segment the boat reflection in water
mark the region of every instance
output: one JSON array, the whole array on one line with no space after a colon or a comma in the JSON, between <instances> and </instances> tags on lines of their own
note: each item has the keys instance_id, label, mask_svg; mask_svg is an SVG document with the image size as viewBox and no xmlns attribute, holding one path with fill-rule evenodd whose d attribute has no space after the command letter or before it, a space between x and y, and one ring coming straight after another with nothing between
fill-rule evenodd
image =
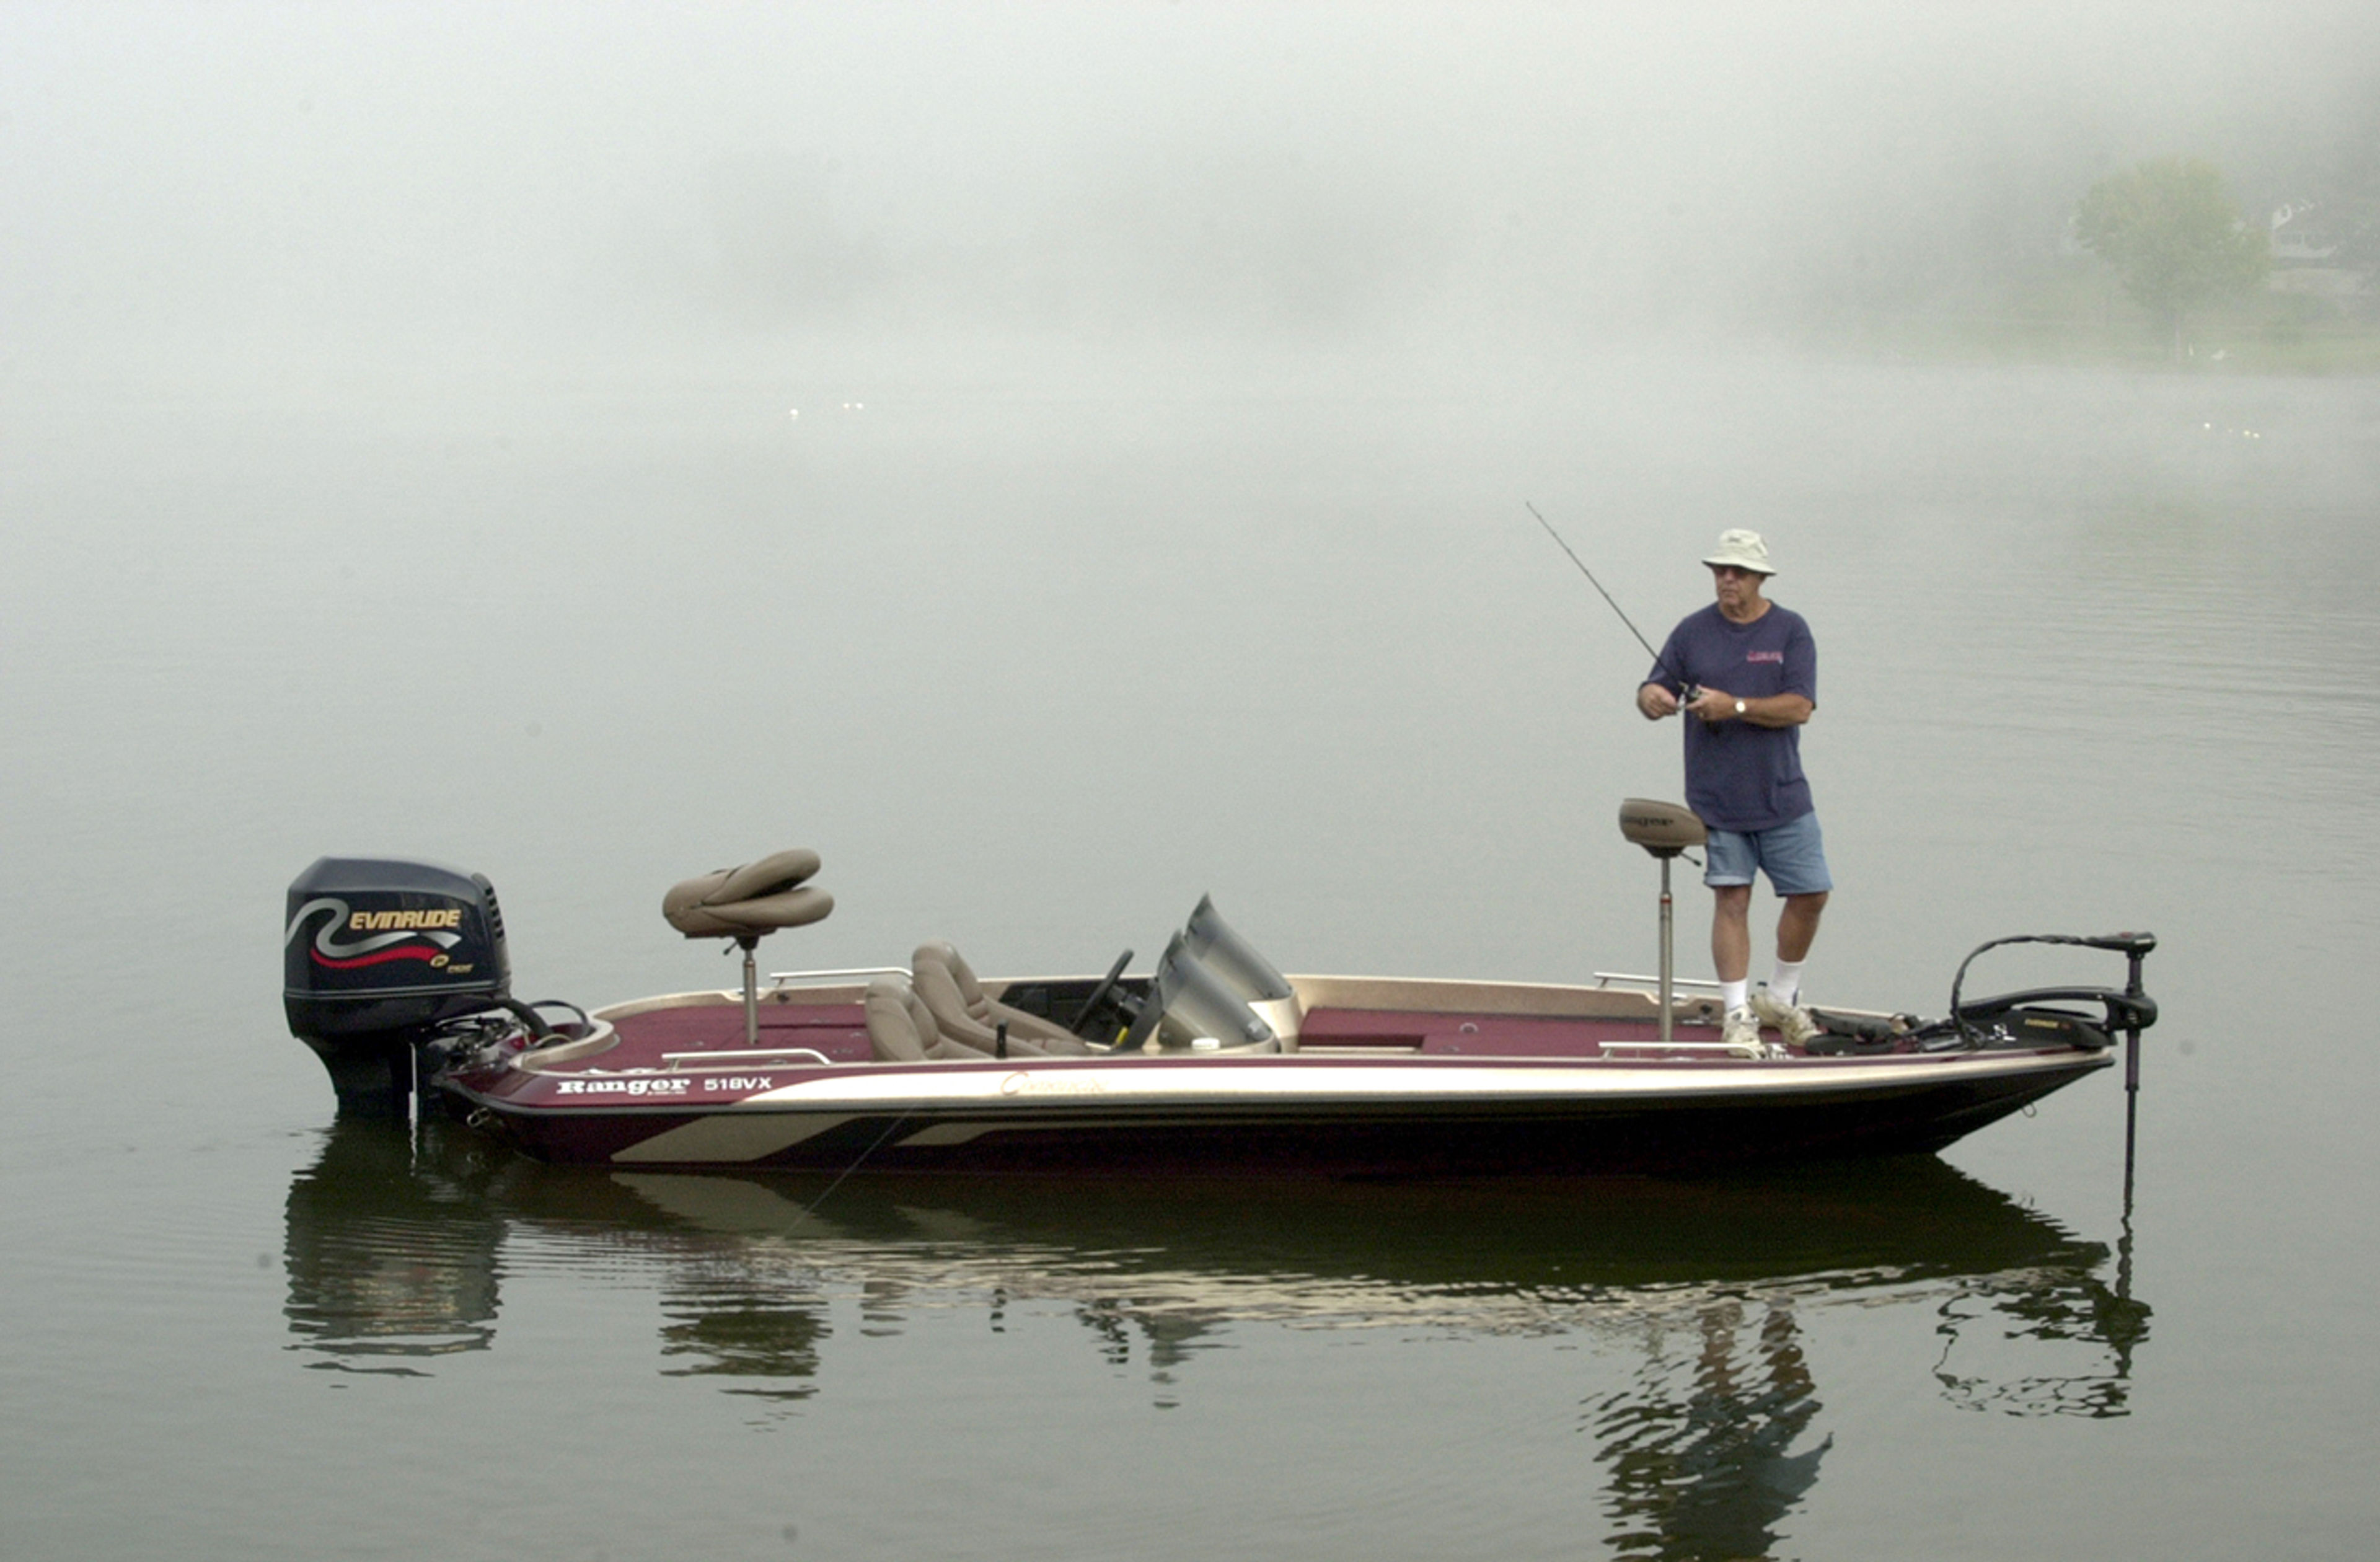
<instances>
[{"instance_id":1,"label":"boat reflection in water","mask_svg":"<svg viewBox=\"0 0 2380 1562\"><path fill-rule=\"evenodd\" d=\"M1584 1404L1581 1426L1598 1448L1621 1553L1678 1557L1760 1556L1815 1480L1833 1439L1802 1334L1810 1316L1833 1307L1926 1309L1943 1348L1932 1370L1937 1391L1961 1408L2015 1415L2123 1416L2133 1349L2146 1337L2149 1307L2129 1296L2129 1260L1930 1157L1798 1167L1721 1180L1514 1179L1412 1184L1314 1180L880 1179L616 1173L547 1165L497 1152L468 1132L347 1119L332 1128L320 1163L293 1182L288 1209L289 1321L299 1350L346 1369L425 1371L444 1352L492 1347L507 1263L639 1278L659 1293L661 1372L714 1378L725 1391L791 1401L818 1392L837 1307L874 1332L924 1309L1068 1309L1111 1362L1141 1361L1164 1405L1195 1351L1235 1326L1420 1329L1429 1335L1584 1335L1638 1363L1627 1386Z\"/></svg>"},{"instance_id":2,"label":"boat reflection in water","mask_svg":"<svg viewBox=\"0 0 2380 1562\"><path fill-rule=\"evenodd\" d=\"M289 1294L285 1311L298 1348L314 1356L313 1367L421 1376L433 1358L491 1347L498 1309L498 1263L507 1216L455 1175L461 1162L441 1166L420 1153L412 1135L374 1125L340 1124L329 1130L321 1158L293 1181L286 1207L285 1240Z\"/></svg>"}]
</instances>

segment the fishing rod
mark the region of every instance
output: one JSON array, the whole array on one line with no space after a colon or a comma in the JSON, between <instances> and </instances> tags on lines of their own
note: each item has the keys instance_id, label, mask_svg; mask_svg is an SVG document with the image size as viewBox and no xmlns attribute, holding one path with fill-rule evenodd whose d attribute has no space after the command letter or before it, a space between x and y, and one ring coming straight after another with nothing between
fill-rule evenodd
<instances>
[{"instance_id":1,"label":"fishing rod","mask_svg":"<svg viewBox=\"0 0 2380 1562\"><path fill-rule=\"evenodd\" d=\"M1595 588L1652 658L1655 666L1683 687L1684 692L1680 701L1681 705L1690 704L1701 690L1690 680L1680 677L1650 644L1576 553L1530 501L1524 500L1524 506Z\"/></svg>"}]
</instances>

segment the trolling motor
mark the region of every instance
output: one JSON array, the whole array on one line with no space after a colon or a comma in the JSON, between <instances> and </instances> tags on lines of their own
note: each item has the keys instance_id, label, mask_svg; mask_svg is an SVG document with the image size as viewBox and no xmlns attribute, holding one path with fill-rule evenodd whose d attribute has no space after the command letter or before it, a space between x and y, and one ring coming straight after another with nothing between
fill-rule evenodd
<instances>
[{"instance_id":1,"label":"trolling motor","mask_svg":"<svg viewBox=\"0 0 2380 1562\"><path fill-rule=\"evenodd\" d=\"M2144 990L2143 966L2157 942L2155 934L2125 932L2095 935L2048 934L2012 935L1992 940L1973 949L1957 970L1951 989L1949 1019L1960 1041L1972 1047L1984 1045L1985 1038L1975 1023L2049 1003L2070 1002L2096 1003L2102 1006L2102 1029L2107 1035L2123 1034L2128 1043L2127 1091L2137 1093L2139 1080L2138 1044L2142 1031L2156 1022L2158 1007ZM2032 989L1964 1003L1961 996L1965 974L1977 957L1990 949L2019 943L2058 945L2095 948L2123 955L2128 960L2127 982L2123 989L2082 986Z\"/></svg>"},{"instance_id":2,"label":"trolling motor","mask_svg":"<svg viewBox=\"0 0 2380 1562\"><path fill-rule=\"evenodd\" d=\"M2096 1003L2102 1007L2099 1029L2103 1046L2119 1033L2125 1041L2126 1125L2123 1200L2129 1243L2129 1219L2132 1202L2142 1032L2158 1020L2158 1007L2144 989L2143 963L2158 943L2153 932L2122 932L2094 935L2050 934L2013 935L1989 941L1972 951L1959 968L1951 986L1949 1023L1959 1043L1971 1047L1985 1046L1991 1038L1976 1022L1988 1019L2005 1033L2011 1019L2023 1026L2080 1027L2085 1022L2070 1011L2037 1007L2064 1002ZM2032 989L1961 1003L1963 977L1976 958L1990 949L2022 942L2096 948L2123 956L2129 967L2123 989L2082 986Z\"/></svg>"},{"instance_id":3,"label":"trolling motor","mask_svg":"<svg viewBox=\"0 0 2380 1562\"><path fill-rule=\"evenodd\" d=\"M1641 799L1628 799L1620 807L1620 826L1625 838L1647 850L1660 864L1658 999L1658 1037L1664 1046L1671 1042L1673 1020L1673 903L1670 883L1670 861L1690 848L1702 847L1707 842L1705 822L1682 805Z\"/></svg>"}]
</instances>

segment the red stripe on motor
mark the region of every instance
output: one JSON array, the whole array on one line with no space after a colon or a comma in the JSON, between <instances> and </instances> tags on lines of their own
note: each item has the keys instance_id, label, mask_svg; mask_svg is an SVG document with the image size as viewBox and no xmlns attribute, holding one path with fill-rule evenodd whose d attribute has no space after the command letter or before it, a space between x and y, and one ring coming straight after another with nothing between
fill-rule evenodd
<instances>
[{"instance_id":1,"label":"red stripe on motor","mask_svg":"<svg viewBox=\"0 0 2380 1562\"><path fill-rule=\"evenodd\" d=\"M327 968L344 970L367 967L400 959L431 960L439 951L418 945L412 945L392 948L348 959L334 959L324 956L317 949L311 953L315 962Z\"/></svg>"}]
</instances>

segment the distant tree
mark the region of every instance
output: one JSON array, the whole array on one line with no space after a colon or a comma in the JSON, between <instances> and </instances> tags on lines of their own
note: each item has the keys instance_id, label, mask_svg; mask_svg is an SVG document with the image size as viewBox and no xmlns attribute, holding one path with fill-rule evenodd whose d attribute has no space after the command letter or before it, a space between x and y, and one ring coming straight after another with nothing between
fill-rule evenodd
<instances>
[{"instance_id":1,"label":"distant tree","mask_svg":"<svg viewBox=\"0 0 2380 1562\"><path fill-rule=\"evenodd\" d=\"M2188 313L2221 297L2244 293L2264 279L2270 263L2266 233L2243 223L2217 169L2202 160L2170 157L2148 161L2093 185L2075 208L2076 240L2116 268L2128 293L2151 312L2170 336L2176 360L2181 357Z\"/></svg>"},{"instance_id":2,"label":"distant tree","mask_svg":"<svg viewBox=\"0 0 2380 1562\"><path fill-rule=\"evenodd\" d=\"M2334 202L2334 226L2339 244L2338 262L2343 268L2361 273L2367 289L2380 281L2380 195L2352 195Z\"/></svg>"},{"instance_id":3,"label":"distant tree","mask_svg":"<svg viewBox=\"0 0 2380 1562\"><path fill-rule=\"evenodd\" d=\"M2322 226L2338 247L2328 264L2360 274L2368 290L2380 284L2380 102L2365 92L2361 114L2344 115L2324 140L2296 148L2297 154L2286 166L2284 183L2289 197L2318 201L2324 214Z\"/></svg>"}]
</instances>

